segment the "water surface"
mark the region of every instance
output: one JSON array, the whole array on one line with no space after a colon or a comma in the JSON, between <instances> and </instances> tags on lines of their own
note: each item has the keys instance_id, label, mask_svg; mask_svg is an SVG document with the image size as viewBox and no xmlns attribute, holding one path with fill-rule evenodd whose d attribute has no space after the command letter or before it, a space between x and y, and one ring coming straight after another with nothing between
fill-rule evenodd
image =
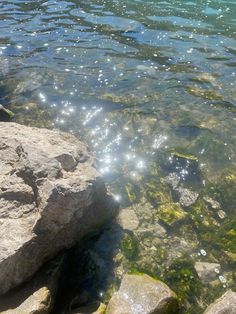
<instances>
[{"instance_id":1,"label":"water surface","mask_svg":"<svg viewBox=\"0 0 236 314\"><path fill-rule=\"evenodd\" d=\"M131 254L127 254L127 242L119 247L124 256L119 259L116 276L120 277L122 272L131 271L147 272L164 280L175 290L181 301L183 313L201 313L211 301L229 288L235 288L236 238L236 87L236 2L215 0L201 1L160 1L130 0L38 1L4 0L0 5L0 102L16 112L16 121L30 125L58 128L71 132L85 140L96 155L99 169L123 208L132 207L139 220L139 229L131 236ZM215 279L205 283L198 278L194 266L198 262L220 263L220 272L216 271ZM197 200L188 206L181 203L178 187L187 189L198 194ZM177 186L165 177L175 178Z\"/></svg>"}]
</instances>

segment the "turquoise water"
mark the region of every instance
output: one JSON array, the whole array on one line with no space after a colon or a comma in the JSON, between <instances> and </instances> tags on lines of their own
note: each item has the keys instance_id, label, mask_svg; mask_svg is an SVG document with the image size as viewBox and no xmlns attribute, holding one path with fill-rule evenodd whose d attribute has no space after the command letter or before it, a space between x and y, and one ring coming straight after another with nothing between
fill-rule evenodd
<instances>
[{"instance_id":1,"label":"turquoise water","mask_svg":"<svg viewBox=\"0 0 236 314\"><path fill-rule=\"evenodd\" d=\"M124 244L120 250L124 255L119 264L126 271L147 272L164 280L175 290L181 301L183 313L201 313L212 300L229 288L234 288L236 255L236 89L236 1L146 1L142 0L104 1L33 1L9 0L0 2L0 102L16 113L16 121L24 124L57 128L71 132L86 141L96 156L98 167L122 208L132 207L139 219L139 226L133 235L140 247L135 254L125 254ZM194 266L196 261L220 264L221 270L215 274L214 280L204 283L197 277ZM165 178L173 173L180 186L198 194L196 201L187 206L182 202L178 191Z\"/></svg>"}]
</instances>

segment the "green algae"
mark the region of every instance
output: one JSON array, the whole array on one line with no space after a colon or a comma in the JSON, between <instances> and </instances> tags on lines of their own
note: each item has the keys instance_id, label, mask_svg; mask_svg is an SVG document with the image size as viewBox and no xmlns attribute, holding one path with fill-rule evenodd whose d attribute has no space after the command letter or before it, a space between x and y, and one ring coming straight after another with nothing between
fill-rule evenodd
<instances>
[{"instance_id":1,"label":"green algae","mask_svg":"<svg viewBox=\"0 0 236 314\"><path fill-rule=\"evenodd\" d=\"M170 150L170 151L172 155L173 156L177 158L181 158L189 160L196 161L198 160L198 157L194 155L187 152L187 149L181 148L174 148Z\"/></svg>"},{"instance_id":2,"label":"green algae","mask_svg":"<svg viewBox=\"0 0 236 314\"><path fill-rule=\"evenodd\" d=\"M210 183L207 188L208 190L209 195L213 198L214 198L221 204L225 211L234 212L235 212L236 204L236 169L232 168L225 171L216 183Z\"/></svg>"},{"instance_id":3,"label":"green algae","mask_svg":"<svg viewBox=\"0 0 236 314\"><path fill-rule=\"evenodd\" d=\"M161 205L162 204L169 203L172 201L171 192L169 188L164 184L160 183L160 181L159 180L151 179L149 181L144 184L144 187L145 195L148 201L155 206Z\"/></svg>"},{"instance_id":4,"label":"green algae","mask_svg":"<svg viewBox=\"0 0 236 314\"><path fill-rule=\"evenodd\" d=\"M213 90L204 90L204 89L193 86L190 86L186 88L186 89L188 93L198 97L201 97L208 100L222 100L225 98L222 95Z\"/></svg>"},{"instance_id":5,"label":"green algae","mask_svg":"<svg viewBox=\"0 0 236 314\"><path fill-rule=\"evenodd\" d=\"M136 185L135 185L131 182L127 182L127 185L126 183L125 188L129 201L134 204L135 203L139 201L140 197L140 188Z\"/></svg>"},{"instance_id":6,"label":"green algae","mask_svg":"<svg viewBox=\"0 0 236 314\"><path fill-rule=\"evenodd\" d=\"M51 129L53 126L53 120L55 116L55 112L53 109L31 102L32 103L27 103L23 105L22 104L18 104L16 103L11 105L11 109L14 111L17 123L28 125L35 127L45 127Z\"/></svg>"},{"instance_id":7,"label":"green algae","mask_svg":"<svg viewBox=\"0 0 236 314\"><path fill-rule=\"evenodd\" d=\"M134 260L137 258L139 251L139 245L138 241L132 233L125 233L121 241L120 245L120 249L123 255L129 260Z\"/></svg>"},{"instance_id":8,"label":"green algae","mask_svg":"<svg viewBox=\"0 0 236 314\"><path fill-rule=\"evenodd\" d=\"M156 214L159 219L164 223L170 227L171 227L176 224L185 219L188 215L181 207L179 204L180 203L167 203L158 207L157 214Z\"/></svg>"},{"instance_id":9,"label":"green algae","mask_svg":"<svg viewBox=\"0 0 236 314\"><path fill-rule=\"evenodd\" d=\"M195 269L194 264L191 260L187 259L177 259L167 268L164 276L165 280L176 293L182 307L186 306L186 302L196 303L195 296L200 294L202 289L202 285L199 279Z\"/></svg>"}]
</instances>

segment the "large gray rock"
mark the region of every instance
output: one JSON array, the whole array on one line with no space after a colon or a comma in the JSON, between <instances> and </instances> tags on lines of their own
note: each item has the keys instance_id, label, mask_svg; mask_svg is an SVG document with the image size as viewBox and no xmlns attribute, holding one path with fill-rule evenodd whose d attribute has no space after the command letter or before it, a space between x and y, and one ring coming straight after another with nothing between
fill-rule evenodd
<instances>
[{"instance_id":1,"label":"large gray rock","mask_svg":"<svg viewBox=\"0 0 236 314\"><path fill-rule=\"evenodd\" d=\"M56 295L58 284L59 278L61 273L63 261L64 256L62 255L54 260L47 263L40 270L29 282L23 284L2 296L0 296L0 314L49 314L53 307Z\"/></svg>"},{"instance_id":2,"label":"large gray rock","mask_svg":"<svg viewBox=\"0 0 236 314\"><path fill-rule=\"evenodd\" d=\"M208 307L204 313L205 314L235 314L236 312L236 293L231 290L228 290L228 291L213 303Z\"/></svg>"},{"instance_id":3,"label":"large gray rock","mask_svg":"<svg viewBox=\"0 0 236 314\"><path fill-rule=\"evenodd\" d=\"M100 176L93 166L94 160L88 152L86 146L73 136L62 132L28 127L13 123L0 123L0 227L0 295L24 281L36 272L42 264L63 249L73 246L76 242L95 230L114 216L117 210L117 205L107 193L103 182Z\"/></svg>"},{"instance_id":4,"label":"large gray rock","mask_svg":"<svg viewBox=\"0 0 236 314\"><path fill-rule=\"evenodd\" d=\"M147 275L125 275L122 281L121 286L118 292L114 294L109 303L107 309L107 314L174 314L178 313L178 305L177 298L174 292L170 290L168 286L162 282L154 279Z\"/></svg>"}]
</instances>

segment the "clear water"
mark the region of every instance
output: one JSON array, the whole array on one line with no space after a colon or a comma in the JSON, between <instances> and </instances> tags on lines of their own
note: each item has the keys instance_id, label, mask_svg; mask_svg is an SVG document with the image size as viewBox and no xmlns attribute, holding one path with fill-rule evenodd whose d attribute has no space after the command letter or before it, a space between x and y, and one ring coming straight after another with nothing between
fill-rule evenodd
<instances>
[{"instance_id":1,"label":"clear water","mask_svg":"<svg viewBox=\"0 0 236 314\"><path fill-rule=\"evenodd\" d=\"M36 1L6 0L0 2L0 102L16 113L16 121L29 125L42 126L70 131L87 142L96 155L99 169L123 208L132 206L139 220L139 226L134 236L139 244L136 254L124 254L121 263L124 270L146 272L163 279L175 290L181 301L183 313L201 313L212 300L230 288L234 288L236 255L236 31L236 2L232 0L185 1L169 0L164 1L126 0ZM179 193L164 180L171 173L177 177L181 186L199 194L197 201L189 206L182 206L177 216L173 203L180 202ZM197 277L194 266L196 261L220 264L221 268L210 282L204 283Z\"/></svg>"}]
</instances>

